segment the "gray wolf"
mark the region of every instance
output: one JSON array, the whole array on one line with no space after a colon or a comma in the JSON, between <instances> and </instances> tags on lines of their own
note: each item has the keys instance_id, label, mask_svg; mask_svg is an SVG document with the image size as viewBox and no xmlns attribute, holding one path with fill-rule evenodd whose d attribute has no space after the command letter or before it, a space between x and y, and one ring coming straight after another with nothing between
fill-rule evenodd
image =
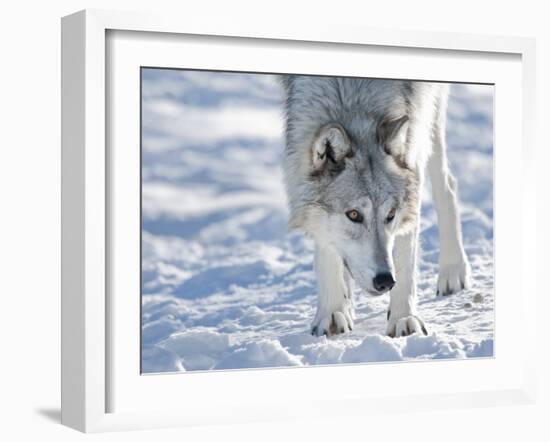
<instances>
[{"instance_id":1,"label":"gray wolf","mask_svg":"<svg viewBox=\"0 0 550 442\"><path fill-rule=\"evenodd\" d=\"M351 279L368 294L379 295L389 292L386 335L396 337L428 332L426 326L416 311L416 272L420 211L420 195L426 172L432 184L434 203L438 217L440 248L437 294L444 295L457 292L470 285L471 271L463 246L455 181L447 166L445 132L448 84L392 80L288 75L281 80L286 93L285 113L286 127L286 142L283 165L289 209L289 228L302 230L312 237L315 243L315 267L318 289L317 312L311 327L313 335L335 335L353 330L354 313Z\"/></svg>"}]
</instances>

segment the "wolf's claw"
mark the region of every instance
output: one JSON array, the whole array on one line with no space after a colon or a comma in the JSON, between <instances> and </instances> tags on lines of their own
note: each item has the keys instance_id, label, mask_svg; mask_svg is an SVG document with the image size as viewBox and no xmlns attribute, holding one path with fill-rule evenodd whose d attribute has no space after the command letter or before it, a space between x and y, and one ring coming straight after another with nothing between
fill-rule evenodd
<instances>
[{"instance_id":1,"label":"wolf's claw","mask_svg":"<svg viewBox=\"0 0 550 442\"><path fill-rule=\"evenodd\" d=\"M466 258L457 264L440 264L439 275L437 285L437 296L453 294L470 287L471 283L471 271L470 266Z\"/></svg>"},{"instance_id":2,"label":"wolf's claw","mask_svg":"<svg viewBox=\"0 0 550 442\"><path fill-rule=\"evenodd\" d=\"M325 316L317 315L311 329L312 336L331 336L344 333L353 329L353 321L349 309L343 309L341 310L335 311L331 314Z\"/></svg>"},{"instance_id":3,"label":"wolf's claw","mask_svg":"<svg viewBox=\"0 0 550 442\"><path fill-rule=\"evenodd\" d=\"M390 319L388 322L387 330L386 332L388 336L393 337L401 337L408 336L415 333L426 335L429 335L423 321L417 316L413 315L409 315L398 319Z\"/></svg>"}]
</instances>

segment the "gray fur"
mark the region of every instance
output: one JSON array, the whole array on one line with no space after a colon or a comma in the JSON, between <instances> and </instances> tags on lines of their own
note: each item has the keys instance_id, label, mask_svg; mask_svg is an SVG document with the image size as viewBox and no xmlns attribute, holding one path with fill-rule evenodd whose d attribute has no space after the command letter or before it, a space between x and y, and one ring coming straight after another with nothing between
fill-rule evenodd
<instances>
[{"instance_id":1,"label":"gray fur","mask_svg":"<svg viewBox=\"0 0 550 442\"><path fill-rule=\"evenodd\" d=\"M418 149L419 158L415 158L414 150L417 143L429 144L430 133L425 131L425 125L415 126L416 119L428 116L434 119L434 110L438 95L444 92L444 86L430 83L389 80L299 76L285 76L282 83L286 91L286 146L284 164L285 178L290 210L290 226L304 228L309 209L316 207L329 211L341 211L346 200L366 194L375 200L395 198L408 207L408 216L403 218L403 230L416 218L421 177L429 149ZM355 153L352 158L347 158L340 164L332 164L327 173L311 177L311 145L320 128L328 124L340 124L350 139ZM400 121L404 117L410 122L404 150L388 156L388 148L384 141L388 134L387 121ZM389 162L390 158L401 170L396 171Z\"/></svg>"}]
</instances>

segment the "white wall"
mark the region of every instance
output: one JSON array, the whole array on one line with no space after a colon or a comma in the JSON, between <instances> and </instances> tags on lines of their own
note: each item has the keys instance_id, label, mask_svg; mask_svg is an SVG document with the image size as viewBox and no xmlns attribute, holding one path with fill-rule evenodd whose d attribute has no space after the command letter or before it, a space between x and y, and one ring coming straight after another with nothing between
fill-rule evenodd
<instances>
[{"instance_id":1,"label":"white wall","mask_svg":"<svg viewBox=\"0 0 550 442\"><path fill-rule=\"evenodd\" d=\"M283 26L287 18L356 24L380 27L534 36L538 38L539 133L546 128L549 112L542 99L550 99L548 83L544 80L550 77L550 33L543 1L508 2L469 0L450 2L397 0L378 2L340 0L336 2L278 0L270 2L236 0L184 2L129 0L60 0L53 2L18 0L4 3L0 10L1 54L3 62L0 71L0 293L3 301L0 313L0 437L6 441L23 439L82 440L84 436L59 425L60 281L60 17L85 7L136 10L170 10L186 19L194 13L220 15L247 14L250 21L257 17L269 17ZM97 436L97 440L148 440L154 437L209 440L296 440L300 439L333 440L424 440L507 439L542 440L550 437L547 422L550 410L549 381L540 379L540 403L535 406L378 416L360 421L301 422L240 427L111 434ZM547 375L550 371L545 332L549 332L543 312L548 310L548 294L540 281L539 306L533 308L533 315L538 315L541 347L540 374ZM541 228L549 223L546 205L539 213L539 275L544 276L544 257L541 251L548 243L548 236ZM540 185L548 188L545 175L539 170ZM541 152L540 168L547 163L547 152ZM547 141L539 134L540 148Z\"/></svg>"}]
</instances>

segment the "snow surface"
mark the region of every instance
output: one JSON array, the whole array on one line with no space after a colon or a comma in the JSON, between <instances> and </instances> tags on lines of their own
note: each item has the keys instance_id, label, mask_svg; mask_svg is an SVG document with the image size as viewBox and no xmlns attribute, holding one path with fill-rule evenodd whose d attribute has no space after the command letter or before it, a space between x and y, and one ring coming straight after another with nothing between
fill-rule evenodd
<instances>
[{"instance_id":1,"label":"snow surface","mask_svg":"<svg viewBox=\"0 0 550 442\"><path fill-rule=\"evenodd\" d=\"M428 188L425 193L422 212L418 310L429 328L429 336L414 335L394 339L384 336L388 296L371 297L355 289L357 323L351 334L328 338L311 336L308 331L315 312L316 294L311 241L300 234L287 232L287 212L280 165L283 148L281 91L274 76L153 69L142 70L143 115L142 187L142 369L143 373L306 365L493 356L494 332L493 255L493 86L453 84L449 106L448 135L450 166L458 180L465 245L473 270L474 288L449 297L435 297L439 245L436 218Z\"/></svg>"}]
</instances>

